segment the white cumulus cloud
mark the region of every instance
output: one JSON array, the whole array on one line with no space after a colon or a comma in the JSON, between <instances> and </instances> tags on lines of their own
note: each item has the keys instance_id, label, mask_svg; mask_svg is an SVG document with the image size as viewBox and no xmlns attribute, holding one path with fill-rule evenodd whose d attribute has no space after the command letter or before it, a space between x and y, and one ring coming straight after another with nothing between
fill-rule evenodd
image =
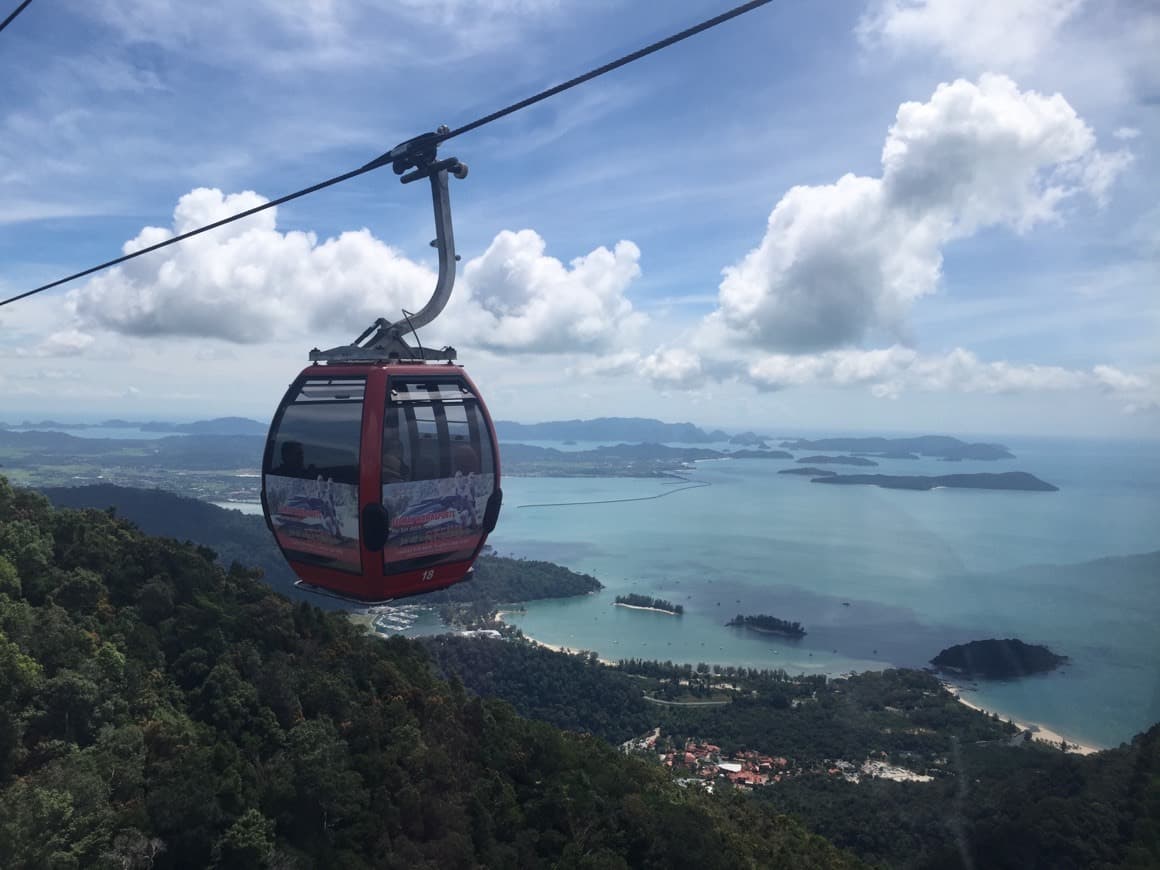
<instances>
[{"instance_id":1,"label":"white cumulus cloud","mask_svg":"<svg viewBox=\"0 0 1160 870\"><path fill-rule=\"evenodd\" d=\"M640 274L638 246L629 241L619 241L611 251L603 246L566 264L545 254L546 243L536 232L526 229L518 232L502 231L482 255L468 262L463 271L463 303L448 311L451 318L463 317L469 328L469 343L495 350L553 353L577 350L604 351L634 339L646 317L635 311L624 293Z\"/></svg>"},{"instance_id":2,"label":"white cumulus cloud","mask_svg":"<svg viewBox=\"0 0 1160 870\"><path fill-rule=\"evenodd\" d=\"M975 75L984 72L1006 73L1048 83L1088 106L1119 106L1153 103L1160 83L1160 67L1155 60L1160 32L1160 7L1152 0L871 0L855 31L871 59L885 55L936 63L956 74Z\"/></svg>"},{"instance_id":3,"label":"white cumulus cloud","mask_svg":"<svg viewBox=\"0 0 1160 870\"><path fill-rule=\"evenodd\" d=\"M1119 394L1130 394L1147 389L1148 380L1105 365L1098 365L1090 370L1072 369L1057 366L981 360L972 352L959 347L943 355L923 355L911 349L895 345L887 349L865 350L837 350L816 354L767 354L750 364L745 373L746 379L761 389L773 390L812 385L839 386L866 386L879 397L893 397L907 391L999 394L1073 390L1095 388Z\"/></svg>"},{"instance_id":4,"label":"white cumulus cloud","mask_svg":"<svg viewBox=\"0 0 1160 870\"><path fill-rule=\"evenodd\" d=\"M84 325L137 336L170 335L219 338L241 343L253 343L314 328L360 329L385 310L415 309L435 284L430 270L407 259L363 229L320 242L312 233L276 229L276 208L260 214L115 267L69 294L70 303ZM146 227L122 248L130 253L266 201L254 192L225 195L214 189L198 188L181 198L175 210L173 228Z\"/></svg>"},{"instance_id":5,"label":"white cumulus cloud","mask_svg":"<svg viewBox=\"0 0 1160 870\"><path fill-rule=\"evenodd\" d=\"M252 343L313 333L358 332L378 317L398 318L402 309L417 311L431 295L437 278L429 266L412 261L363 229L321 241L312 233L278 230L276 208L113 268L68 295L82 329L101 329L134 336L188 336ZM531 230L501 232L482 255L465 263L440 328L457 343L511 352L605 351L629 340L644 323L644 315L634 311L625 293L640 272L638 247L624 240L610 250L602 246L566 264L546 254L544 240ZM127 254L267 201L253 192L226 195L218 190L199 188L180 198L171 228L147 227L123 246Z\"/></svg>"},{"instance_id":6,"label":"white cumulus cloud","mask_svg":"<svg viewBox=\"0 0 1160 870\"><path fill-rule=\"evenodd\" d=\"M698 353L682 348L662 348L642 359L639 364L639 372L661 387L693 387L702 383L705 377L702 360Z\"/></svg>"},{"instance_id":7,"label":"white cumulus cloud","mask_svg":"<svg viewBox=\"0 0 1160 870\"><path fill-rule=\"evenodd\" d=\"M809 352L856 344L874 330L905 342L907 312L914 301L938 289L944 245L996 225L1023 232L1042 222L1059 219L1062 202L1082 193L1102 202L1117 175L1131 159L1127 152L1105 153L1097 148L1095 135L1062 96L1023 91L1008 77L984 74L977 83L961 79L940 85L928 101L901 104L883 147L881 177L846 175L833 184L792 187L772 209L763 241L740 262L724 270L716 315L739 337L767 350Z\"/></svg>"},{"instance_id":8,"label":"white cumulus cloud","mask_svg":"<svg viewBox=\"0 0 1160 870\"><path fill-rule=\"evenodd\" d=\"M998 360L986 362L970 351L959 347L942 354L924 354L912 348L896 344L882 349L836 349L813 353L763 353L755 357L716 354L710 349L662 348L647 356L621 360L611 373L620 373L630 364L657 387L697 390L710 381L731 381L748 384L764 392L815 387L865 389L878 398L895 398L909 392L1007 394L1095 390L1123 400L1128 414L1147 407L1156 392L1151 379L1104 364L1085 369Z\"/></svg>"},{"instance_id":9,"label":"white cumulus cloud","mask_svg":"<svg viewBox=\"0 0 1160 870\"><path fill-rule=\"evenodd\" d=\"M1053 46L1059 30L1080 10L1084 0L908 0L878 0L860 21L857 33L866 44L885 46L896 50L933 49L965 68L994 68L1015 72L1025 70Z\"/></svg>"}]
</instances>

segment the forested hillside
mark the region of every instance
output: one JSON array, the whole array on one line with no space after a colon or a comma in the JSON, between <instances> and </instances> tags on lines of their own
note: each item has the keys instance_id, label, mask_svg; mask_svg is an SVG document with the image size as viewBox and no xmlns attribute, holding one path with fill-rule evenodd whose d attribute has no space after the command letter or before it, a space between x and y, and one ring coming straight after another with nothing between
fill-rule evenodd
<instances>
[{"instance_id":1,"label":"forested hillside","mask_svg":"<svg viewBox=\"0 0 1160 870\"><path fill-rule=\"evenodd\" d=\"M1123 747L1086 757L1011 738L1010 731L998 722L953 700L930 674L918 671L887 671L828 681L823 678L790 679L783 673L726 667L720 677L744 689L728 704L704 708L649 705L642 696L645 691L659 695L675 685L695 696L699 680L709 681L709 668L631 661L611 669L581 655L567 656L532 646L485 639L443 636L423 641L446 674L460 677L471 691L512 702L522 714L619 742L657 726L679 746L689 737L711 742L728 752L746 749L788 757L792 768L809 771L752 791L753 799L766 807L798 816L806 826L875 865L936 870L949 867L1011 868L1160 867L1160 724ZM855 784L831 772L835 759L860 760L883 755L937 772L932 782L896 782L868 777Z\"/></svg>"},{"instance_id":2,"label":"forested hillside","mask_svg":"<svg viewBox=\"0 0 1160 870\"><path fill-rule=\"evenodd\" d=\"M412 642L365 637L345 620L302 603L293 604L240 568L222 569L207 549L151 537L102 511L53 510L41 495L13 489L0 477L0 866L5 867L611 867L843 867L857 863L793 821L739 799L720 800L674 786L663 771L620 755L601 742L521 719L504 703L480 700L434 676L422 648Z\"/></svg>"},{"instance_id":3,"label":"forested hillside","mask_svg":"<svg viewBox=\"0 0 1160 870\"><path fill-rule=\"evenodd\" d=\"M57 507L112 509L116 515L131 521L146 533L192 542L215 550L220 564L228 568L234 561L262 570L264 580L280 593L332 610L347 609L346 603L293 587L296 580L262 518L157 489L144 489L103 484L78 487L45 488L43 492ZM437 605L458 603L488 605L585 594L603 588L595 578L547 562L486 555L478 560L472 581L407 599L407 603Z\"/></svg>"},{"instance_id":4,"label":"forested hillside","mask_svg":"<svg viewBox=\"0 0 1160 870\"><path fill-rule=\"evenodd\" d=\"M41 490L56 507L112 509L117 516L130 520L147 534L173 538L179 541L191 541L214 550L225 568L236 561L262 571L266 581L278 591L289 596L314 601L325 609L338 609L342 606L332 599L322 599L294 588L295 578L261 517L222 508L199 499L184 497L159 489L146 489L103 484L78 487L52 487Z\"/></svg>"}]
</instances>

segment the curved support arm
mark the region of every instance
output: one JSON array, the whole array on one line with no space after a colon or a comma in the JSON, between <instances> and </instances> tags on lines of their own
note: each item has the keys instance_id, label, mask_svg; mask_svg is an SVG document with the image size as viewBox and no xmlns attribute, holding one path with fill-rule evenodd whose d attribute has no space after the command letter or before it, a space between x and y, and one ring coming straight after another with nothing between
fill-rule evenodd
<instances>
[{"instance_id":1,"label":"curved support arm","mask_svg":"<svg viewBox=\"0 0 1160 870\"><path fill-rule=\"evenodd\" d=\"M435 219L436 239L431 243L438 250L439 264L438 277L435 290L431 298L420 311L410 316L409 320L399 321L394 325L404 328L417 330L433 321L442 311L449 300L456 277L456 255L449 197L448 170L441 169L429 175Z\"/></svg>"},{"instance_id":2,"label":"curved support arm","mask_svg":"<svg viewBox=\"0 0 1160 870\"><path fill-rule=\"evenodd\" d=\"M436 351L420 347L416 350L406 343L404 336L432 322L444 309L450 297L456 277L456 256L449 195L449 174L461 179L467 176L467 166L452 158L431 162L434 152L432 147L430 154L423 153L418 160L395 160L395 171L399 174L407 172L400 180L406 184L426 177L430 181L437 237L430 243L438 250L439 268L435 292L421 310L392 323L380 318L359 336L353 344L322 351L313 348L308 357L315 362L340 362L397 359L454 359L456 353L452 347Z\"/></svg>"}]
</instances>

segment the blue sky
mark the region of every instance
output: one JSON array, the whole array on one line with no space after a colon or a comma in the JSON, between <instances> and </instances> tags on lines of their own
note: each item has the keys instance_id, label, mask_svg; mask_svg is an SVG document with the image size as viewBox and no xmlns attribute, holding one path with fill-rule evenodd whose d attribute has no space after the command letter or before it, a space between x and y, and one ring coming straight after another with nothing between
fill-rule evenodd
<instances>
[{"instance_id":1,"label":"blue sky","mask_svg":"<svg viewBox=\"0 0 1160 870\"><path fill-rule=\"evenodd\" d=\"M823 4L782 2L444 146L472 169L452 190L457 240L465 262L452 304L423 340L454 344L500 418L530 420L621 414L745 427L1154 436L1160 433L1160 205L1156 139L1160 132L1160 16L1147 2L845 0ZM141 234L149 240L355 167L402 140L444 122L453 126L724 9L722 2L631 3L614 0L314 0L187 4L169 0L36 1L0 38L0 294L9 295L111 256ZM231 413L266 417L311 347L348 341L375 317L418 305L433 284L429 198L419 186L401 187L387 169L297 202L184 248L0 310L0 417L199 417Z\"/></svg>"}]
</instances>

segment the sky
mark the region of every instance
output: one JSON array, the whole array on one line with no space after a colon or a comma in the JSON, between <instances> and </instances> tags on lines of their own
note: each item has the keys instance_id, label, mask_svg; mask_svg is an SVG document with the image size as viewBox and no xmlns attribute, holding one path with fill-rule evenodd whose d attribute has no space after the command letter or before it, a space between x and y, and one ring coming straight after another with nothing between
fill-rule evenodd
<instances>
[{"instance_id":1,"label":"sky","mask_svg":"<svg viewBox=\"0 0 1160 870\"><path fill-rule=\"evenodd\" d=\"M497 419L529 421L624 415L770 432L880 431L1160 438L1160 8L1148 0L778 0L740 19L442 146L471 167L450 189L460 269L450 305L421 335L424 345L454 345ZM445 123L453 127L724 10L729 0L530 0L36 0L0 37L0 296L8 296L356 167L401 141ZM267 419L313 348L348 343L375 319L422 307L436 276L430 194L385 169L0 310L0 419L195 419L234 414Z\"/></svg>"}]
</instances>

